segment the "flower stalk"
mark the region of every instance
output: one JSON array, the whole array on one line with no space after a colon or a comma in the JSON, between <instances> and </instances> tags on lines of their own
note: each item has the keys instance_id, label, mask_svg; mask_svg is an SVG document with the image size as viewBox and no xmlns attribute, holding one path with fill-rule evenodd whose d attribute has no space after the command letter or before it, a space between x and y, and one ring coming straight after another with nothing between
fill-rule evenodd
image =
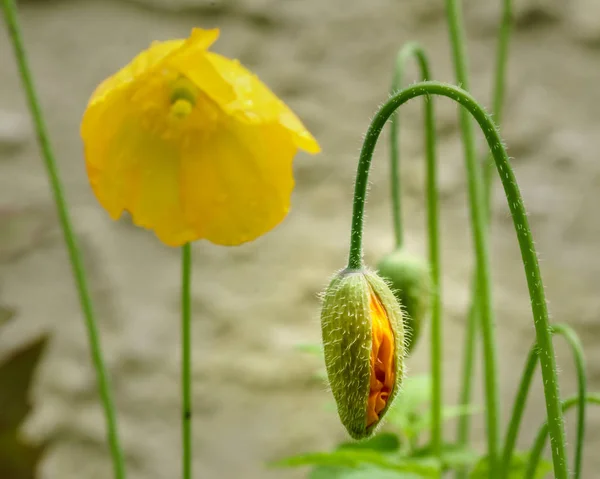
<instances>
[{"instance_id":1,"label":"flower stalk","mask_svg":"<svg viewBox=\"0 0 600 479\"><path fill-rule=\"evenodd\" d=\"M484 134L494 158L512 216L520 249L532 305L533 318L539 350L547 412L549 433L551 440L555 475L557 479L567 479L566 452L563 419L558 386L556 365L544 289L535 248L522 198L507 154L493 120L470 94L458 87L443 83L430 81L417 83L392 96L378 111L368 129L360 154L355 185L349 260L349 269L358 269L362 263L362 240L366 191L370 166L377 140L386 122L397 108L411 99L423 95L442 95L460 103L477 121ZM495 354L493 338L493 320L491 312L491 284L487 235L485 233L485 217L482 184L477 178L477 163L467 163L470 200L477 263L481 321L484 339L485 372L487 377L494 376L492 380L486 381L486 411L488 424L494 427L498 420ZM497 447L488 427L488 435L492 442L490 446L490 470L493 464L497 466Z\"/></svg>"},{"instance_id":2,"label":"flower stalk","mask_svg":"<svg viewBox=\"0 0 600 479\"><path fill-rule=\"evenodd\" d=\"M534 474L538 466L549 432L549 427L548 422L545 422L540 429L536 438L533 446L530 450L528 465L523 479L528 479L534 476ZM566 412L573 407L581 403L581 398L579 394L568 398L562 402L562 411ZM600 405L600 394L590 394L584 397L587 404Z\"/></svg>"},{"instance_id":3,"label":"flower stalk","mask_svg":"<svg viewBox=\"0 0 600 479\"><path fill-rule=\"evenodd\" d=\"M183 479L190 479L193 477L192 472L192 391L191 384L192 380L191 333L191 303L192 259L191 244L188 243L181 247L182 253L181 325L182 349L182 366L181 370L182 378L182 442L183 446L182 453L182 475Z\"/></svg>"},{"instance_id":4,"label":"flower stalk","mask_svg":"<svg viewBox=\"0 0 600 479\"><path fill-rule=\"evenodd\" d=\"M437 457L441 455L443 433L442 426L442 393L443 389L442 376L443 344L441 289L441 268L439 230L439 201L437 172L435 122L433 100L424 96L423 108L424 112L426 175L427 216L429 266L433 293L431 300L431 350L432 398L432 444ZM392 209L395 238L397 251L403 244L403 230L401 194L401 178L399 136L399 114L395 110L390 119L390 160ZM397 56L391 86L391 95L397 93L402 87L406 65L411 58L417 61L422 82L431 79L430 63L423 47L414 41L403 46Z\"/></svg>"},{"instance_id":5,"label":"flower stalk","mask_svg":"<svg viewBox=\"0 0 600 479\"><path fill-rule=\"evenodd\" d=\"M492 110L496 125L500 125L502 117L506 78L506 72L512 15L512 0L503 0L502 13L500 24L497 47L495 72L493 90L493 105ZM473 279L471 304L469 308L463 360L463 370L459 404L466 405L471 402L473 370L475 357L475 338L479 316L477 300L477 275L475 271ZM486 211L488 219L488 229L491 215L491 187L495 163L492 155L488 153L484 162L483 176ZM457 438L458 443L466 446L468 442L471 417L463 414L458 420ZM449 24L455 26L450 32L462 31L462 17L459 4L453 2L447 9ZM465 89L468 84L468 72L465 64L459 61L456 65L456 76L460 83ZM454 42L457 48L455 54L465 56L464 36L453 34ZM456 476L464 478L467 473L463 470ZM464 137L463 139L466 145L468 139ZM466 151L474 151L472 148Z\"/></svg>"},{"instance_id":6,"label":"flower stalk","mask_svg":"<svg viewBox=\"0 0 600 479\"><path fill-rule=\"evenodd\" d=\"M564 337L572 352L577 372L579 401L578 406L577 439L574 464L574 479L581 478L585 429L587 381L583 348L579 339L574 330L565 324L556 324L551 327L552 334L557 334ZM522 376L517 395L515 399L503 450L501 474L499 479L507 479L512 457L514 451L532 380L539 359L538 346L534 344L530 349Z\"/></svg>"},{"instance_id":7,"label":"flower stalk","mask_svg":"<svg viewBox=\"0 0 600 479\"><path fill-rule=\"evenodd\" d=\"M17 14L17 10L13 0L2 0L2 7L6 24L13 47L28 105L33 121L43 161L45 166L69 257L83 315L93 364L96 374L97 385L105 418L108 443L112 459L114 479L122 479L126 477L124 456L119 439L115 407L109 377L103 356L100 337L83 262L71 221L56 161L52 149L28 62Z\"/></svg>"}]
</instances>

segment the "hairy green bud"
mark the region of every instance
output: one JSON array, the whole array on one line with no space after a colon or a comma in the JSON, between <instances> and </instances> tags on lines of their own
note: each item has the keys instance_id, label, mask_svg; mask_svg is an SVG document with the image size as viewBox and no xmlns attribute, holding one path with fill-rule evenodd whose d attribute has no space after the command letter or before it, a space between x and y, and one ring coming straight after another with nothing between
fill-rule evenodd
<instances>
[{"instance_id":1,"label":"hairy green bud","mask_svg":"<svg viewBox=\"0 0 600 479\"><path fill-rule=\"evenodd\" d=\"M430 307L432 288L430 272L427 264L419 258L400 249L385 256L378 265L378 272L388 283L404 310L403 316L407 339L406 346L408 355L412 351L420 334L423 323Z\"/></svg>"},{"instance_id":2,"label":"hairy green bud","mask_svg":"<svg viewBox=\"0 0 600 479\"><path fill-rule=\"evenodd\" d=\"M352 438L359 439L370 437L389 408L402 382L404 367L404 330L401 308L389 287L376 273L365 270L343 270L334 277L325 293L321 317L322 333L325 361L330 386L337 405L339 418Z\"/></svg>"}]
</instances>

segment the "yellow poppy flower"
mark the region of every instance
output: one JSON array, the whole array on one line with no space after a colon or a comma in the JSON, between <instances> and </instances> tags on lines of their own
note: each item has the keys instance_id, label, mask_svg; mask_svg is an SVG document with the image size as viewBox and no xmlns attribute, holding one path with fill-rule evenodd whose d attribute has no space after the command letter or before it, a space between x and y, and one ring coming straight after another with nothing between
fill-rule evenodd
<instances>
[{"instance_id":1,"label":"yellow poppy flower","mask_svg":"<svg viewBox=\"0 0 600 479\"><path fill-rule=\"evenodd\" d=\"M114 220L127 210L136 225L153 230L161 241L174 247L200 238L222 245L235 245L250 241L274 228L288 213L293 186L292 161L299 148L313 154L320 151L319 145L291 110L254 75L237 62L207 50L218 37L218 30L194 29L188 39L155 42L121 70L101 83L91 97L81 123L81 129L88 177L97 199Z\"/></svg>"}]
</instances>

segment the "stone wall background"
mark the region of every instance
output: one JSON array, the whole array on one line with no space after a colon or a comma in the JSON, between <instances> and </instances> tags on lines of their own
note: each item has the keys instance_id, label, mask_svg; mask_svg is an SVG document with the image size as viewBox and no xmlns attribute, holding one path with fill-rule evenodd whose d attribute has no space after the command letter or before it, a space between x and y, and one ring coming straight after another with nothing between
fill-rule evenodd
<instances>
[{"instance_id":1,"label":"stone wall background","mask_svg":"<svg viewBox=\"0 0 600 479\"><path fill-rule=\"evenodd\" d=\"M302 478L301 471L266 470L265 463L292 453L329 447L345 435L334 414L323 406L330 400L326 388L312 377L320 362L293 349L296 343L319 341L317 294L346 258L353 180L361 138L377 106L386 98L395 51L407 40L419 40L430 52L435 79L453 81L442 0L285 0L48 0L19 2L27 47L91 279L119 411L122 434L132 479L164 479L179 475L179 252L163 246L151 235L124 222L112 223L95 202L85 177L78 126L87 99L96 84L153 40L185 36L193 26L220 27L223 33L214 50L239 59L254 70L297 111L322 144L324 152L319 157L298 156L295 166L297 183L291 215L274 232L249 245L229 250L201 242L194 246L194 342L195 476L209 478ZM553 319L572 324L583 338L592 390L600 387L600 297L598 293L600 226L597 209L600 199L600 114L600 4L591 0L517 0L503 131L525 199L539 250ZM56 438L40 469L41 479L105 478L110 476L102 417L67 258L4 27L0 39L0 303L17 309L18 317L0 336L1 356L45 330L53 338L37 374L34 391L35 408L23 432L34 439ZM444 273L446 399L455 402L472 258L461 147L454 104L442 99L436 102L440 143ZM508 413L533 334L528 298L511 220L500 190L494 193L493 240L495 291L504 414ZM401 114L407 246L417 253L425 252L421 107L416 101ZM472 92L489 106L499 1L466 1ZM366 258L372 264L392 246L385 145L379 149L372 176L366 235ZM599 469L600 413L590 409L585 478ZM527 412L523 446L529 445L544 415L541 382L538 378ZM576 391L570 354L557 342L563 394ZM428 346L422 342L408 364L414 374L428 370ZM476 437L484 440L483 422L476 419Z\"/></svg>"}]
</instances>

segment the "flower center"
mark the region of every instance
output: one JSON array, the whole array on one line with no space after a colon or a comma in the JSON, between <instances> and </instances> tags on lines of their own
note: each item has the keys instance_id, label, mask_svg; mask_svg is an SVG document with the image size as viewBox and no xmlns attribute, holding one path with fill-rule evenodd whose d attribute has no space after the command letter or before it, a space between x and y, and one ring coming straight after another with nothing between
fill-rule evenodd
<instances>
[{"instance_id":1,"label":"flower center","mask_svg":"<svg viewBox=\"0 0 600 479\"><path fill-rule=\"evenodd\" d=\"M171 93L170 100L171 104L170 111L173 116L178 119L183 119L190 115L196 103L199 91L197 87L188 79L183 76L179 76L171 86Z\"/></svg>"}]
</instances>

